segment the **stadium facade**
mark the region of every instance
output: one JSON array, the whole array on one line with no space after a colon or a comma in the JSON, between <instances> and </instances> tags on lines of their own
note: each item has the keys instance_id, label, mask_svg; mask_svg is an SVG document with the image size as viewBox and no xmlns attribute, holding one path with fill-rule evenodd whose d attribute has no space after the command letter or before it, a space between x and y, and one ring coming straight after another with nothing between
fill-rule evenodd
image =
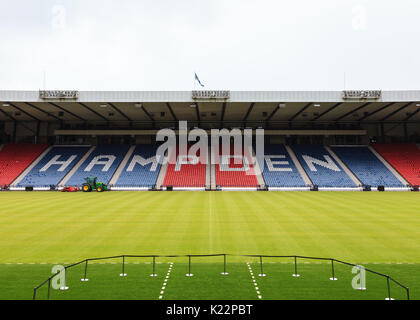
<instances>
[{"instance_id":1,"label":"stadium facade","mask_svg":"<svg viewBox=\"0 0 420 320\"><path fill-rule=\"evenodd\" d=\"M347 91L232 91L220 90L167 92L161 91L139 92L103 92L53 91L0 91L0 185L15 190L23 190L29 187L46 191L52 186L81 185L86 176L93 176L110 185L113 190L159 190L163 189L226 190L417 190L420 183L420 150L416 143L420 143L420 91L351 90ZM155 157L157 149L156 135L160 129L168 128L176 131L180 121L187 121L189 129L198 128L208 131L212 129L264 129L265 155L263 163L254 165L255 145L241 155L241 164L236 163L232 154L221 154L229 160L227 165L210 162L204 164L195 162L177 151L175 164L161 164Z\"/></svg>"}]
</instances>

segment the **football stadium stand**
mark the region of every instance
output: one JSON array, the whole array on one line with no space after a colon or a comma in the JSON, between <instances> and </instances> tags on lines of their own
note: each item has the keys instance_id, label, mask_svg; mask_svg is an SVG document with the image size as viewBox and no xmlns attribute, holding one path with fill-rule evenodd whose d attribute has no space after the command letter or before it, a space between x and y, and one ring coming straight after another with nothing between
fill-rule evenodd
<instances>
[{"instance_id":1,"label":"football stadium stand","mask_svg":"<svg viewBox=\"0 0 420 320\"><path fill-rule=\"evenodd\" d=\"M204 188L206 184L206 164L199 161L200 153L195 156L190 156L177 152L176 157L176 164L170 163L168 165L165 178L163 183L163 187L171 186L175 188Z\"/></svg>"},{"instance_id":2,"label":"football stadium stand","mask_svg":"<svg viewBox=\"0 0 420 320\"><path fill-rule=\"evenodd\" d=\"M380 153L385 160L393 166L411 185L416 186L420 185L420 150L416 144L406 143L408 144L373 144L374 149Z\"/></svg>"},{"instance_id":3,"label":"football stadium stand","mask_svg":"<svg viewBox=\"0 0 420 320\"><path fill-rule=\"evenodd\" d=\"M216 183L217 186L223 188L258 188L259 186L252 161L250 152L245 152L238 158L233 155L234 153L233 147L230 148L231 150L230 154L223 153L222 146L220 146L220 150L219 163L216 163L215 167L216 175L215 173ZM241 163L234 163L238 161Z\"/></svg>"},{"instance_id":4,"label":"football stadium stand","mask_svg":"<svg viewBox=\"0 0 420 320\"><path fill-rule=\"evenodd\" d=\"M413 186L420 185L420 148L415 144L375 144L373 148L369 146L348 146L294 145L290 147L283 145L266 145L262 176L257 176L259 169L252 164L252 151L243 152L236 163L232 148L227 156L220 146L220 163L208 165L200 163L198 156L192 158L177 153L174 162L163 167L156 158L157 145L102 145L94 147L88 146L61 146L5 144L0 151L0 185L11 185L13 189L20 190L30 186L44 191L52 185L80 186L86 177L97 177L99 181L109 184L117 190L144 190L162 186L164 189L171 186L175 189L194 189L216 188L227 190L255 189L267 187L271 190L307 190L312 186L317 186L321 189L348 190L360 190L362 186L376 188L383 186L389 189L409 189L408 182Z\"/></svg>"},{"instance_id":5,"label":"football stadium stand","mask_svg":"<svg viewBox=\"0 0 420 320\"><path fill-rule=\"evenodd\" d=\"M393 187L397 188L400 187L405 187L383 163L371 152L367 146L336 146L331 148L340 158L345 164L357 177L365 186L378 187L378 186Z\"/></svg>"},{"instance_id":6,"label":"football stadium stand","mask_svg":"<svg viewBox=\"0 0 420 320\"><path fill-rule=\"evenodd\" d=\"M9 185L37 158L38 158L43 151L48 147L44 144L5 144L2 148L0 152L0 186Z\"/></svg>"},{"instance_id":7,"label":"football stadium stand","mask_svg":"<svg viewBox=\"0 0 420 320\"><path fill-rule=\"evenodd\" d=\"M87 146L54 146L32 169L17 185L17 187L23 187L30 186L40 188L46 188L52 185L57 185L77 163L84 154L88 151L89 147Z\"/></svg>"},{"instance_id":8,"label":"football stadium stand","mask_svg":"<svg viewBox=\"0 0 420 320\"><path fill-rule=\"evenodd\" d=\"M356 188L358 187L333 158L329 153L324 146L318 145L292 145L292 149L304 169L315 186L322 188Z\"/></svg>"},{"instance_id":9,"label":"football stadium stand","mask_svg":"<svg viewBox=\"0 0 420 320\"><path fill-rule=\"evenodd\" d=\"M95 149L86 160L67 182L67 185L76 186L81 186L84 182L84 178L89 177L97 177L98 181L108 184L128 150L130 146L126 145L99 145Z\"/></svg>"},{"instance_id":10,"label":"football stadium stand","mask_svg":"<svg viewBox=\"0 0 420 320\"><path fill-rule=\"evenodd\" d=\"M299 188L306 187L306 185L296 166L288 153L284 145L265 145L265 157L263 175L267 187L272 188L278 187L279 188Z\"/></svg>"},{"instance_id":11,"label":"football stadium stand","mask_svg":"<svg viewBox=\"0 0 420 320\"><path fill-rule=\"evenodd\" d=\"M129 189L143 187L152 187L155 185L161 166L156 157L157 146L149 145L137 145L134 150L120 176L115 184L115 187L122 190L125 188Z\"/></svg>"}]
</instances>

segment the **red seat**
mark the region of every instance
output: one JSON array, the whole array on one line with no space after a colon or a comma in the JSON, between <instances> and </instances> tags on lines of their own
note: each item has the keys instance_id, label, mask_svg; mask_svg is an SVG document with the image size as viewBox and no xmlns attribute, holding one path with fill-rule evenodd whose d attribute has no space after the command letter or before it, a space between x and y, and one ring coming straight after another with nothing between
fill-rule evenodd
<instances>
[{"instance_id":1,"label":"red seat","mask_svg":"<svg viewBox=\"0 0 420 320\"><path fill-rule=\"evenodd\" d=\"M381 154L383 158L391 164L411 185L420 185L420 150L416 144L405 143L407 144L376 144L372 146Z\"/></svg>"},{"instance_id":2,"label":"red seat","mask_svg":"<svg viewBox=\"0 0 420 320\"><path fill-rule=\"evenodd\" d=\"M250 169L247 171L221 171L220 165L218 164L215 165L216 169L216 185L223 187L258 187L258 183L257 179L252 162L249 155L247 157L249 164ZM235 164L235 159L231 158L229 162L229 168L242 168L245 166L241 163L239 164ZM231 155L233 155L233 147L231 147ZM220 154L222 154L222 148L220 148Z\"/></svg>"},{"instance_id":3,"label":"red seat","mask_svg":"<svg viewBox=\"0 0 420 320\"><path fill-rule=\"evenodd\" d=\"M5 144L0 152L0 186L9 185L47 148L47 145L41 144Z\"/></svg>"},{"instance_id":4,"label":"red seat","mask_svg":"<svg viewBox=\"0 0 420 320\"><path fill-rule=\"evenodd\" d=\"M179 171L175 171L176 167L176 164L169 164L167 170L163 185L164 187L168 186L179 187L192 187L201 188L205 187L206 179L206 164L182 164ZM177 157L180 155L177 153Z\"/></svg>"}]
</instances>

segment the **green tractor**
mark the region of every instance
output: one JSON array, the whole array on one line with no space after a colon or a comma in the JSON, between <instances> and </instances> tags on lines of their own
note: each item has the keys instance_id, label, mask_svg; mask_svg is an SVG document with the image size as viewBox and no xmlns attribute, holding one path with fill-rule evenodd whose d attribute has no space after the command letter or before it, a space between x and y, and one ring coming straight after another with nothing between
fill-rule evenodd
<instances>
[{"instance_id":1,"label":"green tractor","mask_svg":"<svg viewBox=\"0 0 420 320\"><path fill-rule=\"evenodd\" d=\"M96 190L97 192L101 192L108 191L108 188L105 183L101 182L97 182L97 178L96 177L94 178L85 178L86 184L85 182L82 186L82 191L85 192L91 192L92 190Z\"/></svg>"}]
</instances>

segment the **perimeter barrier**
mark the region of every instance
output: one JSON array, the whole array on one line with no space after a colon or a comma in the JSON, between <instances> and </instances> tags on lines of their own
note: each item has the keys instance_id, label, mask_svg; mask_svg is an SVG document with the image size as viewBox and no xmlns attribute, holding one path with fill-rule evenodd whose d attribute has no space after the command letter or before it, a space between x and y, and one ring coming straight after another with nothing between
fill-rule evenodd
<instances>
[{"instance_id":1,"label":"perimeter barrier","mask_svg":"<svg viewBox=\"0 0 420 320\"><path fill-rule=\"evenodd\" d=\"M310 260L327 261L331 263L331 281L338 280L335 276L335 263L359 268L362 266L331 258L326 258L291 255L284 256L266 255L245 255L223 254L210 254L208 255L124 255L96 258L89 258L73 264L70 264L51 276L35 288L33 292L33 300L36 300L37 296L37 291L46 285L48 288L47 299L50 300L51 283L54 278L67 270L82 264L85 264L83 281L88 281L87 275L89 262L114 259L122 259L121 264L122 270L121 277L127 276L125 269L126 259L135 258L148 258L152 259L152 272L151 276L156 276L156 258L188 258L188 272L187 276L193 276L192 271L192 258L223 257L223 270L222 275L228 275L227 268L227 257L242 257L257 258L259 259L260 277L265 277L263 263L263 258L286 259L293 259L294 269L293 277L299 277L298 270L298 259ZM363 267L364 271L382 277L386 280L387 297L386 300L393 300L391 297L391 288L390 283L392 282L406 291L407 300L410 300L410 293L409 288L387 275ZM69 288L61 288L63 291Z\"/></svg>"}]
</instances>

